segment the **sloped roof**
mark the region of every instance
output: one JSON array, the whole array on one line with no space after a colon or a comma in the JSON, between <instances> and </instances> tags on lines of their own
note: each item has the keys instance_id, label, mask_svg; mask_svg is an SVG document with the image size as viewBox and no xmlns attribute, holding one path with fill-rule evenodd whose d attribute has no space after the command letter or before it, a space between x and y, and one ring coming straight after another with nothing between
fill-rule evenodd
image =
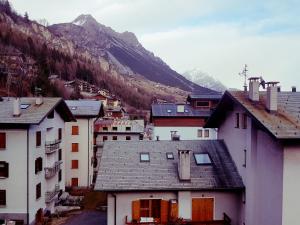
<instances>
[{"instance_id":1,"label":"sloped roof","mask_svg":"<svg viewBox=\"0 0 300 225\"><path fill-rule=\"evenodd\" d=\"M224 120L226 116L226 112L231 108L233 104L238 104L244 108L245 110L256 122L259 125L267 131L276 138L281 139L300 139L300 92L278 92L278 108L277 112L270 113L265 107L266 103L266 92L260 92L260 98L259 102L255 102L251 101L248 97L248 93L241 91L226 91L221 101L216 109L208 121L205 127L218 127L223 120Z\"/></svg>"},{"instance_id":2,"label":"sloped roof","mask_svg":"<svg viewBox=\"0 0 300 225\"><path fill-rule=\"evenodd\" d=\"M103 116L103 110L101 101L91 100L67 100L66 103L71 111L75 117L94 117Z\"/></svg>"},{"instance_id":3,"label":"sloped roof","mask_svg":"<svg viewBox=\"0 0 300 225\"><path fill-rule=\"evenodd\" d=\"M21 115L16 117L13 116L13 102L14 98L12 97L8 98L3 96L0 102L0 124L21 124L25 125L32 124L39 124L54 108L58 112L65 122L76 121L66 104L62 98L49 98L44 97L42 105L36 105L35 102L36 98L32 97L26 97L20 98L20 104L29 106L25 109L21 109Z\"/></svg>"},{"instance_id":4,"label":"sloped roof","mask_svg":"<svg viewBox=\"0 0 300 225\"><path fill-rule=\"evenodd\" d=\"M105 142L102 156L95 187L95 190L102 191L121 191L158 190L162 191L165 190L235 190L244 188L243 182L229 153L223 141L215 140L200 140L198 141L109 141ZM178 175L178 150L191 150L191 180L187 182L180 181ZM205 165L197 166L193 154L194 153L208 153L213 163L212 165ZM150 156L150 162L140 162L140 153L149 152ZM165 157L167 152L172 152L174 156L174 160L169 160Z\"/></svg>"},{"instance_id":5,"label":"sloped roof","mask_svg":"<svg viewBox=\"0 0 300 225\"><path fill-rule=\"evenodd\" d=\"M151 109L151 116L154 117L208 117L211 115L211 111L210 110L196 109L192 107L192 106L188 104L184 104L185 109L184 112L177 112L177 104L173 103L163 103L161 104L152 104Z\"/></svg>"}]
</instances>

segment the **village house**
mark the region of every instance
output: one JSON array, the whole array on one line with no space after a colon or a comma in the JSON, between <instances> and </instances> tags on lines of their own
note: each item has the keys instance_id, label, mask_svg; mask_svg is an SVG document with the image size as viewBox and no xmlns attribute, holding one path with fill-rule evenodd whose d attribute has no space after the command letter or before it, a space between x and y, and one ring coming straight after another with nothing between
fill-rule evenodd
<instances>
[{"instance_id":1,"label":"village house","mask_svg":"<svg viewBox=\"0 0 300 225\"><path fill-rule=\"evenodd\" d=\"M182 140L217 139L217 130L213 128L203 128L207 120L210 116L213 110L216 106L222 96L221 93L210 90L208 90L203 93L193 94L189 95L186 103L156 103L152 104L150 120L153 125L153 139L166 140L171 140L173 136L178 136Z\"/></svg>"},{"instance_id":2,"label":"village house","mask_svg":"<svg viewBox=\"0 0 300 225\"><path fill-rule=\"evenodd\" d=\"M189 221L198 222L206 221L210 224L227 224L238 225L240 220L240 207L244 185L233 161L223 141L215 140L196 140L192 141L151 141L105 142L101 162L95 186L95 191L104 191L108 193L107 206L107 225L115 225L153 223L166 224L179 218Z\"/></svg>"},{"instance_id":3,"label":"village house","mask_svg":"<svg viewBox=\"0 0 300 225\"><path fill-rule=\"evenodd\" d=\"M104 115L103 109L102 105L100 101L90 100L69 100L65 102L76 119L76 122L72 122L66 123L66 139L65 143L66 155L66 179L65 177L66 186L79 187L88 187L92 184L93 172L93 166L94 154L93 147L94 143L93 139L94 135L94 124L95 120Z\"/></svg>"},{"instance_id":4,"label":"village house","mask_svg":"<svg viewBox=\"0 0 300 225\"><path fill-rule=\"evenodd\" d=\"M65 122L75 121L75 119L65 103L61 98L47 98L38 97L34 98L0 98L0 219L17 221L21 224L33 224L41 221L44 213L49 212L54 213L54 205L60 191L65 191L65 151L64 147L65 143Z\"/></svg>"},{"instance_id":5,"label":"village house","mask_svg":"<svg viewBox=\"0 0 300 225\"><path fill-rule=\"evenodd\" d=\"M300 162L300 125L299 121L300 115L299 109L300 103L300 93L296 92L296 88L288 92L282 92L277 85L278 82L265 82L259 78L255 77L249 79L249 91L226 91L218 106L208 121L206 127L218 127L218 138L225 142L241 176L245 185L244 200L240 207L242 219L240 224L252 225L252 224L275 225L292 225L299 224L299 220L300 184L299 180ZM266 91L259 91L260 85L266 85Z\"/></svg>"}]
</instances>

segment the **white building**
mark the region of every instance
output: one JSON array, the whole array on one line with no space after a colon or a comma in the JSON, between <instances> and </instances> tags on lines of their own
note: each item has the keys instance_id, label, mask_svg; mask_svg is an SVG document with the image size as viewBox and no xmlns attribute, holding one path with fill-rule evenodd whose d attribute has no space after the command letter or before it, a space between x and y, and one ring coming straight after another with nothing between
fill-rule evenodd
<instances>
[{"instance_id":1,"label":"white building","mask_svg":"<svg viewBox=\"0 0 300 225\"><path fill-rule=\"evenodd\" d=\"M65 103L61 98L0 98L0 219L9 220L16 220L28 224L32 224L36 221L41 221L44 213L47 211L53 212L55 201L60 191L65 189L64 176L64 128L65 122L75 120L72 114Z\"/></svg>"},{"instance_id":2,"label":"white building","mask_svg":"<svg viewBox=\"0 0 300 225\"><path fill-rule=\"evenodd\" d=\"M66 101L66 103L76 119L76 122L66 123L66 140L65 144L66 152L66 186L79 187L88 187L92 184L93 172L93 166L94 154L93 150L94 140L94 124L95 120L104 115L102 106L101 101L89 100L76 100L72 101Z\"/></svg>"}]
</instances>

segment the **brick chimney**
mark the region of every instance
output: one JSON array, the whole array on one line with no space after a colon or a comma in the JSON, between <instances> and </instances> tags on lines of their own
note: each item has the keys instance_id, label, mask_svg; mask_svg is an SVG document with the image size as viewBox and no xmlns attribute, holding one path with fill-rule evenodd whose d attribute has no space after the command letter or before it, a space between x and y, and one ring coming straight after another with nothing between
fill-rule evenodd
<instances>
[{"instance_id":1,"label":"brick chimney","mask_svg":"<svg viewBox=\"0 0 300 225\"><path fill-rule=\"evenodd\" d=\"M259 101L259 86L260 84L259 79L261 78L257 77L253 77L249 78L249 94L248 96L250 100L255 101Z\"/></svg>"},{"instance_id":2,"label":"brick chimney","mask_svg":"<svg viewBox=\"0 0 300 225\"><path fill-rule=\"evenodd\" d=\"M20 116L21 115L20 102L20 98L15 98L13 101L13 116L16 117Z\"/></svg>"},{"instance_id":3,"label":"brick chimney","mask_svg":"<svg viewBox=\"0 0 300 225\"><path fill-rule=\"evenodd\" d=\"M278 100L277 95L278 97L278 93L277 84L280 82L268 82L266 83L267 87L266 105L267 110L269 110L271 112L277 111Z\"/></svg>"},{"instance_id":4,"label":"brick chimney","mask_svg":"<svg viewBox=\"0 0 300 225\"><path fill-rule=\"evenodd\" d=\"M178 165L179 179L183 181L187 181L190 180L191 175L190 174L191 167L190 158L190 150L178 150Z\"/></svg>"}]
</instances>

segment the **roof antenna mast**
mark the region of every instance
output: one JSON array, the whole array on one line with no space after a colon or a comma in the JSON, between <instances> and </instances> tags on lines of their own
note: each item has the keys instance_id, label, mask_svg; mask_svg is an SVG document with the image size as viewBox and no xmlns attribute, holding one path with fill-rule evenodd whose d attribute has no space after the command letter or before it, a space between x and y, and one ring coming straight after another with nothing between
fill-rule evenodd
<instances>
[{"instance_id":1,"label":"roof antenna mast","mask_svg":"<svg viewBox=\"0 0 300 225\"><path fill-rule=\"evenodd\" d=\"M247 79L248 75L247 71L248 73L247 64L245 64L244 67L243 71L239 73L239 75L244 77L244 85L243 88L244 86L244 91L247 91Z\"/></svg>"}]
</instances>

